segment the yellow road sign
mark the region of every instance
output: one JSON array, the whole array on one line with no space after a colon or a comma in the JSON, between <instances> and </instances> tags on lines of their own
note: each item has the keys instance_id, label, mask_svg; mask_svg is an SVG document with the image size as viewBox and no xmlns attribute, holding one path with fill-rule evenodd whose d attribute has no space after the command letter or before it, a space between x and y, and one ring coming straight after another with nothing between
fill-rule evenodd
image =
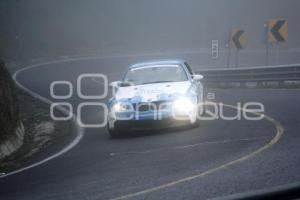
<instances>
[{"instance_id":1,"label":"yellow road sign","mask_svg":"<svg viewBox=\"0 0 300 200\"><path fill-rule=\"evenodd\" d=\"M238 29L234 28L236 29L232 29L231 33L230 46L233 47L234 47L238 49L242 49L244 48L246 44L246 40L245 31L240 29Z\"/></svg>"},{"instance_id":2,"label":"yellow road sign","mask_svg":"<svg viewBox=\"0 0 300 200\"><path fill-rule=\"evenodd\" d=\"M270 19L268 22L268 42L271 43L280 42L284 42L287 40L288 34L288 24L287 20L283 19Z\"/></svg>"}]
</instances>

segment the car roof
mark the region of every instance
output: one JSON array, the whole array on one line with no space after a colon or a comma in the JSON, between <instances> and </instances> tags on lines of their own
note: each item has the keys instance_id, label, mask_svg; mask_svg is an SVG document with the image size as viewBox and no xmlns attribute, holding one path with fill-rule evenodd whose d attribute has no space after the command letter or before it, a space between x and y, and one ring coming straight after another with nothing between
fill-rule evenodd
<instances>
[{"instance_id":1,"label":"car roof","mask_svg":"<svg viewBox=\"0 0 300 200\"><path fill-rule=\"evenodd\" d=\"M146 62L137 63L133 65L132 64L129 68L131 69L134 68L145 67L143 66L159 65L180 65L184 64L185 61L183 60L160 60L156 61L152 61Z\"/></svg>"}]
</instances>

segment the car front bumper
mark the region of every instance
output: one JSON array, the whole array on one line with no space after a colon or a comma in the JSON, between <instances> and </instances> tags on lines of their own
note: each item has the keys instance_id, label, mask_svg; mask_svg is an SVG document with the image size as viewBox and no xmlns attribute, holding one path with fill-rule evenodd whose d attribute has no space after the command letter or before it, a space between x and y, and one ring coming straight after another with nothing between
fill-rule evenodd
<instances>
[{"instance_id":1,"label":"car front bumper","mask_svg":"<svg viewBox=\"0 0 300 200\"><path fill-rule=\"evenodd\" d=\"M180 120L174 118L170 112L165 112L158 115L155 115L158 113L153 113L149 112L145 113L141 113L137 116L136 116L132 113L127 113L123 112L125 113L119 113L115 114L109 113L108 120L108 125L110 129L129 130L148 130L159 129L175 127L187 125L191 122L188 115L184 116L182 116Z\"/></svg>"}]
</instances>

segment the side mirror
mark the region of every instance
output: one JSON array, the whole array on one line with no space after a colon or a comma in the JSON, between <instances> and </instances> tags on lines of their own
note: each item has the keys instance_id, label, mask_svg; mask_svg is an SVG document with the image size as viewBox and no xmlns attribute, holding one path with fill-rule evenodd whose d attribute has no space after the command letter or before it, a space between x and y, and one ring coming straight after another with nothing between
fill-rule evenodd
<instances>
[{"instance_id":1,"label":"side mirror","mask_svg":"<svg viewBox=\"0 0 300 200\"><path fill-rule=\"evenodd\" d=\"M112 82L108 85L112 88L116 88L120 87L121 83L121 81L115 81L113 82Z\"/></svg>"},{"instance_id":2,"label":"side mirror","mask_svg":"<svg viewBox=\"0 0 300 200\"><path fill-rule=\"evenodd\" d=\"M192 75L193 80L198 81L202 80L204 77L204 76L199 74L196 74Z\"/></svg>"}]
</instances>

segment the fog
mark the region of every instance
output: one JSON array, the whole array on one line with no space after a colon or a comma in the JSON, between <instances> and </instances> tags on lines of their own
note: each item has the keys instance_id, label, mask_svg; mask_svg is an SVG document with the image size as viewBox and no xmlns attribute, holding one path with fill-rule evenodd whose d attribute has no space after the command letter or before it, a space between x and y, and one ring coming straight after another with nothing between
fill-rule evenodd
<instances>
[{"instance_id":1,"label":"fog","mask_svg":"<svg viewBox=\"0 0 300 200\"><path fill-rule=\"evenodd\" d=\"M54 57L76 55L114 56L154 54L163 55L192 54L197 55L198 60L193 62L201 65L216 66L224 66L226 63L229 32L230 28L239 28L246 31L247 43L245 49L240 51L240 65L263 65L266 38L264 24L269 18L284 18L288 20L289 30L288 42L280 44L280 64L300 62L300 26L298 21L300 17L299 11L300 5L300 0L168 0L65 0L0 0L0 19L1 23L0 34L0 57L8 61L17 60L17 61L43 57ZM211 40L219 40L220 56L217 60L211 60ZM274 60L272 52L275 48L271 47L271 61Z\"/></svg>"}]
</instances>

